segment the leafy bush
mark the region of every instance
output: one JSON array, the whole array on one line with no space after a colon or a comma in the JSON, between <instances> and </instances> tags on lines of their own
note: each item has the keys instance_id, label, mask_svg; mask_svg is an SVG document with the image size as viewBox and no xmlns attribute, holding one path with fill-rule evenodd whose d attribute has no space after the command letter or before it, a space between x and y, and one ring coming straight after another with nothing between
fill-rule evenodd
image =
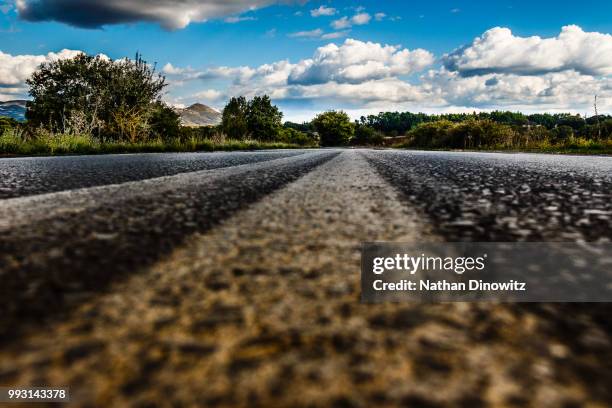
<instances>
[{"instance_id":1,"label":"leafy bush","mask_svg":"<svg viewBox=\"0 0 612 408\"><path fill-rule=\"evenodd\" d=\"M552 132L544 126L537 126L530 129L527 134L527 143L534 142L536 143L541 142L549 141L552 137Z\"/></svg>"},{"instance_id":2,"label":"leafy bush","mask_svg":"<svg viewBox=\"0 0 612 408\"><path fill-rule=\"evenodd\" d=\"M18 122L14 119L9 117L0 117L0 135L1 135L6 131L13 129L14 129L18 126Z\"/></svg>"},{"instance_id":3,"label":"leafy bush","mask_svg":"<svg viewBox=\"0 0 612 408\"><path fill-rule=\"evenodd\" d=\"M514 149L544 151L608 152L612 144L612 140L606 139L608 122L602 122L599 128L595 125L586 125L582 131L598 132L600 127L602 134L601 140L595 137L585 137L568 125L562 125L550 130L542 125L510 125L496 122L488 119L482 120L474 120L470 119L462 122L440 121L420 124L408 133L409 140L401 147L435 148L502 149ZM612 119L609 124L612 129Z\"/></svg>"},{"instance_id":4,"label":"leafy bush","mask_svg":"<svg viewBox=\"0 0 612 408\"><path fill-rule=\"evenodd\" d=\"M342 146L347 144L354 135L354 125L350 120L349 116L344 111L335 111L331 110L320 114L315 117L312 122L313 126L318 133L320 138L320 144L323 146Z\"/></svg>"},{"instance_id":5,"label":"leafy bush","mask_svg":"<svg viewBox=\"0 0 612 408\"><path fill-rule=\"evenodd\" d=\"M252 99L247 101L243 96L231 98L223 110L221 127L224 133L234 139L241 139L249 137L261 141L273 141L278 139L280 135L282 114L278 108L272 104L268 95L256 96Z\"/></svg>"},{"instance_id":6,"label":"leafy bush","mask_svg":"<svg viewBox=\"0 0 612 408\"><path fill-rule=\"evenodd\" d=\"M164 103L156 102L152 108L150 119L150 126L153 137L161 138L165 140L170 140L179 138L180 134L180 116L171 108Z\"/></svg>"},{"instance_id":7,"label":"leafy bush","mask_svg":"<svg viewBox=\"0 0 612 408\"><path fill-rule=\"evenodd\" d=\"M355 126L355 131L354 136L351 140L351 144L355 145L368 146L379 146L383 144L384 138L382 133L368 126L361 124L357 123Z\"/></svg>"},{"instance_id":8,"label":"leafy bush","mask_svg":"<svg viewBox=\"0 0 612 408\"><path fill-rule=\"evenodd\" d=\"M312 135L296 130L292 128L283 128L280 132L279 141L286 143L293 144L301 146L314 146L318 143L312 137Z\"/></svg>"},{"instance_id":9,"label":"leafy bush","mask_svg":"<svg viewBox=\"0 0 612 408\"><path fill-rule=\"evenodd\" d=\"M246 137L248 131L246 115L247 117L247 100L242 96L238 97L232 97L223 110L222 115L222 123L221 125L223 132L233 139L240 139Z\"/></svg>"},{"instance_id":10,"label":"leafy bush","mask_svg":"<svg viewBox=\"0 0 612 408\"><path fill-rule=\"evenodd\" d=\"M164 77L158 74L138 54L134 61L127 59L114 61L100 56L92 56L81 53L71 59L59 60L43 63L35 73L26 81L33 100L27 103L26 117L31 125L36 128L40 127L55 133L91 134L101 139L128 140L132 142L146 139L154 135L176 132L175 117L171 116L170 109L161 102L162 93L167 84Z\"/></svg>"},{"instance_id":11,"label":"leafy bush","mask_svg":"<svg viewBox=\"0 0 612 408\"><path fill-rule=\"evenodd\" d=\"M260 141L273 141L277 139L282 125L281 123L283 115L276 106L272 105L269 96L266 95L262 96L256 96L248 102L247 107L246 117L248 132L253 139Z\"/></svg>"},{"instance_id":12,"label":"leafy bush","mask_svg":"<svg viewBox=\"0 0 612 408\"><path fill-rule=\"evenodd\" d=\"M408 133L410 140L409 145L416 147L443 148L471 148L498 147L502 148L516 146L522 142L521 134L509 125L497 123L487 119L488 120L469 120L464 122L456 123L445 120L434 122L421 124Z\"/></svg>"},{"instance_id":13,"label":"leafy bush","mask_svg":"<svg viewBox=\"0 0 612 408\"><path fill-rule=\"evenodd\" d=\"M561 142L561 143L569 141L574 138L574 129L571 127L567 125L561 125L563 126L559 126L552 131L553 138L555 142Z\"/></svg>"},{"instance_id":14,"label":"leafy bush","mask_svg":"<svg viewBox=\"0 0 612 408\"><path fill-rule=\"evenodd\" d=\"M409 132L409 135L411 139L411 145L418 147L445 147L447 146L446 142L450 139L450 131L454 128L454 124L446 120L436 122L420 124L416 128Z\"/></svg>"},{"instance_id":15,"label":"leafy bush","mask_svg":"<svg viewBox=\"0 0 612 408\"><path fill-rule=\"evenodd\" d=\"M509 148L516 146L520 143L520 139L519 135L512 126L504 124L500 124L490 120L485 120L475 122L481 127L482 131L481 140L477 146L482 147L488 146L493 147L504 147Z\"/></svg>"},{"instance_id":16,"label":"leafy bush","mask_svg":"<svg viewBox=\"0 0 612 408\"><path fill-rule=\"evenodd\" d=\"M593 124L586 125L582 133L585 138L594 139L612 139L612 119L608 119L606 120L602 120L598 123L597 121L593 121Z\"/></svg>"},{"instance_id":17,"label":"leafy bush","mask_svg":"<svg viewBox=\"0 0 612 408\"><path fill-rule=\"evenodd\" d=\"M212 126L190 127L180 127L178 139L182 141L194 139L208 139L212 138L215 134L219 133L223 133L223 129L221 125L217 126Z\"/></svg>"},{"instance_id":18,"label":"leafy bush","mask_svg":"<svg viewBox=\"0 0 612 408\"><path fill-rule=\"evenodd\" d=\"M479 121L469 120L453 125L449 132L450 134L446 142L449 147L458 148L474 148L483 144L485 130ZM444 141L440 142L444 144Z\"/></svg>"}]
</instances>

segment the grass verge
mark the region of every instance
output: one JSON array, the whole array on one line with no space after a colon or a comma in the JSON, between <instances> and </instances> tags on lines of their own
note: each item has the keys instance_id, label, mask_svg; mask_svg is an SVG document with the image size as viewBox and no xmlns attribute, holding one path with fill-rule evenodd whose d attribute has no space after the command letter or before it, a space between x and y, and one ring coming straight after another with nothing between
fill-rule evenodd
<instances>
[{"instance_id":1,"label":"grass verge","mask_svg":"<svg viewBox=\"0 0 612 408\"><path fill-rule=\"evenodd\" d=\"M6 131L0 137L0 155L17 156L57 155L68 154L100 154L123 153L182 152L250 150L303 148L307 146L276 142L261 142L253 140L225 140L197 139L164 141L160 139L137 143L112 141L101 142L88 135L58 134L52 134L26 141L17 131Z\"/></svg>"},{"instance_id":2,"label":"grass verge","mask_svg":"<svg viewBox=\"0 0 612 408\"><path fill-rule=\"evenodd\" d=\"M459 149L448 147L428 147L416 146L410 143L405 143L391 146L395 148L421 150L456 151L492 152L533 153L566 154L591 155L612 155L612 140L597 141L582 139L575 139L563 143L553 144L546 142L533 143L526 146L519 147L499 145L491 146L486 146L478 148Z\"/></svg>"}]
</instances>

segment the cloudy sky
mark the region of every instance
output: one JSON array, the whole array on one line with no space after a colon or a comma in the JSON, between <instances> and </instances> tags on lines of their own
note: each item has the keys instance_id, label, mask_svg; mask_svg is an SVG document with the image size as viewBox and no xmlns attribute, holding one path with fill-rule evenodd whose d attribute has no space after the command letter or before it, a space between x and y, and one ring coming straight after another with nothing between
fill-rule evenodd
<instances>
[{"instance_id":1,"label":"cloudy sky","mask_svg":"<svg viewBox=\"0 0 612 408\"><path fill-rule=\"evenodd\" d=\"M344 109L354 116L388 110L438 112L504 109L538 112L569 111L592 115L593 95L599 95L599 109L612 114L612 5L610 1L486 1L472 0L413 2L394 1L218 0L0 0L0 101L28 97L24 81L43 61L70 57L81 51L116 58L131 57L138 51L166 75L170 84L165 100L174 105L187 105L198 101L220 109L230 96L269 94L291 120L307 120L323 109Z\"/></svg>"}]
</instances>

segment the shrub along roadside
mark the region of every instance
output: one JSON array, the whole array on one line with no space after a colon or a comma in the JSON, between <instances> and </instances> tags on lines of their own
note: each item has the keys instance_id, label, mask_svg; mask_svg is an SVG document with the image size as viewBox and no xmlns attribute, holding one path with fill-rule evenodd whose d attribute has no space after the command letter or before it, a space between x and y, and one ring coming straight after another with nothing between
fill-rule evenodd
<instances>
[{"instance_id":1,"label":"shrub along roadside","mask_svg":"<svg viewBox=\"0 0 612 408\"><path fill-rule=\"evenodd\" d=\"M26 80L32 100L28 101L25 115L29 127L37 130L42 129L54 133L89 134L99 140L129 141L133 143L142 142L158 138L171 138L177 136L180 122L178 114L161 100L167 84L165 78L155 71L155 65L151 66L137 54L135 59L113 60L99 56L92 56L81 53L70 59L52 61L41 64L35 72Z\"/></svg>"},{"instance_id":2,"label":"shrub along roadside","mask_svg":"<svg viewBox=\"0 0 612 408\"><path fill-rule=\"evenodd\" d=\"M311 122L314 128L318 133L320 137L320 142L321 146L340 146L347 145L354 136L355 126L350 120L349 116L343 111L335 111L327 111L316 116Z\"/></svg>"},{"instance_id":3,"label":"shrub along roadside","mask_svg":"<svg viewBox=\"0 0 612 408\"><path fill-rule=\"evenodd\" d=\"M569 126L559 126L550 130L542 126L527 127L523 126L514 126L498 123L488 119L484 120L468 120L461 122L453 122L446 120L420 124L407 133L408 141L394 146L401 148L434 149L457 149L491 151L515 151L565 153L584 153L607 154L612 153L612 138L608 137L595 139L577 136Z\"/></svg>"}]
</instances>

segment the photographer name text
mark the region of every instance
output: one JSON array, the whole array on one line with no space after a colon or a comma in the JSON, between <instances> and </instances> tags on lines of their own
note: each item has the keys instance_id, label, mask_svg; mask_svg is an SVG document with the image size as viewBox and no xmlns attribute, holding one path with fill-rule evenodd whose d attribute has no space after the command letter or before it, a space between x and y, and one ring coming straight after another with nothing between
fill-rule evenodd
<instances>
[{"instance_id":1,"label":"photographer name text","mask_svg":"<svg viewBox=\"0 0 612 408\"><path fill-rule=\"evenodd\" d=\"M391 271L404 273L412 277L419 272L436 272L443 271L454 272L455 276L462 275L466 272L484 272L486 267L487 254L477 257L444 257L426 256L422 254L418 256L411 256L407 254L398 254L393 257L378 257L373 259L372 272L376 275L381 275L386 272ZM389 282L379 279L373 281L373 290L378 291L510 291L526 291L526 282L511 280L503 282L487 282L480 279L471 279L467 281L442 280L422 279L417 280L402 279Z\"/></svg>"}]
</instances>

